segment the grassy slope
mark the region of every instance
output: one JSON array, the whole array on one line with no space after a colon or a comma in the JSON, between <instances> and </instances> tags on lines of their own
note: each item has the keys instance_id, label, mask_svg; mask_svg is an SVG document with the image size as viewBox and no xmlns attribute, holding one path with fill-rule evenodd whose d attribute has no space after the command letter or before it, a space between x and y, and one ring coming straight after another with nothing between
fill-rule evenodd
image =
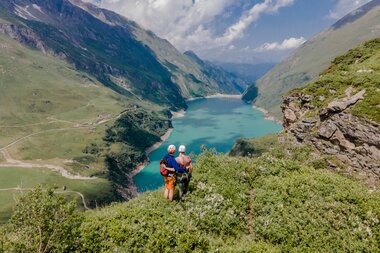
<instances>
[{"instance_id":1,"label":"grassy slope","mask_svg":"<svg viewBox=\"0 0 380 253\"><path fill-rule=\"evenodd\" d=\"M25 139L7 149L14 159L30 160L34 162L58 164L75 173L89 175L105 173L104 158L99 157L90 164L90 169L83 169L82 165L75 163L71 166L64 161L83 156L82 150L90 143L102 144L106 129L112 125L113 121L95 126L76 128L77 124L90 124L98 121L98 115L110 114L114 118L130 103L124 98L112 91L102 86L91 77L83 73L73 70L71 66L64 62L52 57L44 56L40 52L28 49L22 46L3 35L0 36L0 147L3 147L22 137L35 133L41 133ZM38 183L45 183L61 185L66 185L71 189L81 191L89 200L111 198L111 184L105 179L85 182L66 179L55 173L43 171L36 169L6 169L0 168L0 178L6 178L14 188L27 176L28 180L23 180L23 186L31 187ZM12 192L1 192L0 200L2 217L9 217L9 212L14 203ZM2 163L5 158L1 157ZM55 130L64 128L66 130Z\"/></svg>"},{"instance_id":2,"label":"grassy slope","mask_svg":"<svg viewBox=\"0 0 380 253\"><path fill-rule=\"evenodd\" d=\"M85 197L86 205L95 205L95 202L104 199L111 199L113 194L111 186L106 179L86 180L72 180L64 178L56 173L46 169L34 169L12 168L0 168L0 189L13 188L32 188L39 184L45 186L45 185L56 186L58 190L62 190L63 186L66 186L66 191L77 191L82 193ZM16 202L15 201L20 194L20 190L8 190L6 191L0 191L0 223L4 223L11 215ZM83 207L82 201L78 195L74 193L64 193L67 195L77 200L79 206Z\"/></svg>"},{"instance_id":3,"label":"grassy slope","mask_svg":"<svg viewBox=\"0 0 380 253\"><path fill-rule=\"evenodd\" d=\"M363 100L351 107L350 110L354 115L380 123L380 61L380 39L376 39L367 42L354 49L351 50L346 54L336 58L328 69L314 82L301 89L296 89L290 93L296 93L300 92L313 95L314 99L311 103L316 106L316 109L308 113L318 114L318 109L326 106L332 101L336 99L345 97L345 90L350 87L354 89L353 94L361 90L366 89L366 93ZM320 99L323 96L323 100Z\"/></svg>"},{"instance_id":4,"label":"grassy slope","mask_svg":"<svg viewBox=\"0 0 380 253\"><path fill-rule=\"evenodd\" d=\"M170 250L174 252L297 252L378 252L380 233L380 195L378 191L372 192L360 183L320 168L313 164L320 164L312 159L307 148L289 149L289 143L284 143L257 159L247 158L236 158L224 156L213 156L213 152L206 152L199 158L191 186L192 190L182 203L168 203L163 199L161 190L145 194L125 204L119 204L96 211L86 212L86 217L81 229L84 249L90 251L102 251L127 249L132 252L165 252Z\"/></svg>"},{"instance_id":5,"label":"grassy slope","mask_svg":"<svg viewBox=\"0 0 380 253\"><path fill-rule=\"evenodd\" d=\"M378 27L378 21L380 17L379 11L380 7L377 7L368 13L355 21L337 29L330 29L325 31L313 38L303 46L295 51L287 60L277 66L258 81L256 85L259 89L259 96L256 101L257 105L270 111L270 113L277 117L281 117L280 107L281 99L281 95L294 88L300 87L306 84L315 78L324 69L328 67L330 63L337 55L341 54L360 43L366 40L380 36L380 30Z\"/></svg>"},{"instance_id":6,"label":"grassy slope","mask_svg":"<svg viewBox=\"0 0 380 253\"><path fill-rule=\"evenodd\" d=\"M44 56L39 52L25 48L0 34L0 87L2 91L0 95L0 117L1 121L0 132L0 145L4 146L26 135L43 131L50 130L31 137L11 147L11 154L16 158L31 160L40 159L48 160L59 158L61 164L64 159L70 159L81 154L84 147L91 141L101 141L106 125L102 124L97 126L84 128L75 128L80 124L89 124L99 121L98 116L108 114L115 118L125 107L127 103L123 98L110 90L101 86L93 79L85 74L73 70L70 65L55 58ZM67 130L53 130L63 128Z\"/></svg>"},{"instance_id":7,"label":"grassy slope","mask_svg":"<svg viewBox=\"0 0 380 253\"><path fill-rule=\"evenodd\" d=\"M78 174L113 179L109 172L111 166L105 162L106 157L120 158L122 162L130 155L140 156L140 159L119 168L124 172L132 170L136 164L144 161L145 157L144 149L166 132L170 124L168 117L168 111L157 105L120 95L99 83L95 78L77 70L67 63L56 58L44 55L38 51L29 49L0 34L0 149L16 141L21 140L6 149L13 159L42 164L54 164L62 166L74 174ZM114 129L126 138L130 136L129 132L123 128L123 117L132 118L137 128L141 128L141 138L146 137L143 147L136 147L123 140L109 141L105 140L107 130ZM96 146L96 152L83 152L91 146ZM61 184L64 178L57 176L55 183ZM9 205L13 202L9 195L1 194L8 199ZM103 199L101 188L99 189L98 200ZM0 155L0 161L4 162L5 158ZM97 185L89 184L96 190ZM125 179L123 174L118 180ZM119 120L115 119L123 112ZM100 124L104 119L109 121ZM145 118L138 118L143 114Z\"/></svg>"},{"instance_id":8,"label":"grassy slope","mask_svg":"<svg viewBox=\"0 0 380 253\"><path fill-rule=\"evenodd\" d=\"M235 144L229 153L230 156L258 157L262 155L264 153L269 151L271 147L277 144L278 142L278 135L276 134L270 134L272 135L267 135L259 138L251 139L245 138L237 140Z\"/></svg>"}]
</instances>

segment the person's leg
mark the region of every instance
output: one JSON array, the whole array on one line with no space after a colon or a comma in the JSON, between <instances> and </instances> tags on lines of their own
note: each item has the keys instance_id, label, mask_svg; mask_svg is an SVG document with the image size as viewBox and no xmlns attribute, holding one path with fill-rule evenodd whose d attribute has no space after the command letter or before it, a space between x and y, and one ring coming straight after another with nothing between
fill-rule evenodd
<instances>
[{"instance_id":1,"label":"person's leg","mask_svg":"<svg viewBox=\"0 0 380 253\"><path fill-rule=\"evenodd\" d=\"M192 175L190 174L189 173L186 187L186 193L189 192L189 188L190 182Z\"/></svg>"},{"instance_id":2,"label":"person's leg","mask_svg":"<svg viewBox=\"0 0 380 253\"><path fill-rule=\"evenodd\" d=\"M179 200L182 200L182 198L184 194L184 188L185 186L182 180L179 184L178 182L179 196Z\"/></svg>"},{"instance_id":3,"label":"person's leg","mask_svg":"<svg viewBox=\"0 0 380 253\"><path fill-rule=\"evenodd\" d=\"M165 187L164 196L166 199L169 199L169 192L170 190L169 189Z\"/></svg>"},{"instance_id":4,"label":"person's leg","mask_svg":"<svg viewBox=\"0 0 380 253\"><path fill-rule=\"evenodd\" d=\"M169 191L168 189L168 199L169 201L173 201L174 192L171 188Z\"/></svg>"}]
</instances>

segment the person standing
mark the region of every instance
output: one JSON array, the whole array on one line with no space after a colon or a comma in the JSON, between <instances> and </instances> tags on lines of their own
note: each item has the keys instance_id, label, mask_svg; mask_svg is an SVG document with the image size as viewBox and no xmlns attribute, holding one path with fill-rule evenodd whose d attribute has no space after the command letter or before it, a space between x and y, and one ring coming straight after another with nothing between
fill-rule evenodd
<instances>
[{"instance_id":1,"label":"person standing","mask_svg":"<svg viewBox=\"0 0 380 253\"><path fill-rule=\"evenodd\" d=\"M176 181L176 173L181 172L186 172L186 168L181 168L174 157L174 156L176 149L175 145L169 145L168 148L168 154L166 154L163 159L164 163L160 166L165 166L168 171L169 171L168 175L164 177L165 185L164 197L170 201L172 201L173 200L174 192Z\"/></svg>"},{"instance_id":2,"label":"person standing","mask_svg":"<svg viewBox=\"0 0 380 253\"><path fill-rule=\"evenodd\" d=\"M189 190L189 184L192 174L193 170L192 161L190 157L186 155L185 156L186 151L186 147L185 145L181 145L179 148L179 156L175 158L180 167L185 168L187 172L182 178L183 178L184 187L183 192L183 194L186 194Z\"/></svg>"}]
</instances>

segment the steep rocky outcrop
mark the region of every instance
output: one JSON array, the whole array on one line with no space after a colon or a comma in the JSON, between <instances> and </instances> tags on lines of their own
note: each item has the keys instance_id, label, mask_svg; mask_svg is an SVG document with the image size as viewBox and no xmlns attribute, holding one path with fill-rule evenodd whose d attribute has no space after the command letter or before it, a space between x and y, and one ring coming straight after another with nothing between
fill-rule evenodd
<instances>
[{"instance_id":1,"label":"steep rocky outcrop","mask_svg":"<svg viewBox=\"0 0 380 253\"><path fill-rule=\"evenodd\" d=\"M314 97L300 93L289 97L284 98L282 107L285 131L293 134L296 138L298 142L311 144L319 155L326 156L330 168L337 170L343 170L348 173L364 180L373 185L380 177L380 126L378 123L355 116L350 113L350 107L354 105L363 98L365 91L364 89L351 96L350 87L346 92L348 96L342 99L337 99L328 104L327 106L318 110L319 114L314 114L316 107L309 103Z\"/></svg>"},{"instance_id":2,"label":"steep rocky outcrop","mask_svg":"<svg viewBox=\"0 0 380 253\"><path fill-rule=\"evenodd\" d=\"M317 156L326 161L329 168L339 171L343 171L368 183L374 187L379 187L380 171L380 77L380 64L379 60L380 52L380 39L375 39L366 42L336 58L328 69L321 73L318 79L303 88L291 91L283 100L282 108L283 116L283 124L286 132L294 136L298 143L308 144L312 146Z\"/></svg>"},{"instance_id":3,"label":"steep rocky outcrop","mask_svg":"<svg viewBox=\"0 0 380 253\"><path fill-rule=\"evenodd\" d=\"M66 55L62 52L54 52L54 50L50 49L37 34L33 32L33 30L28 27L24 26L20 26L15 24L0 24L0 33L2 33L24 45L41 51L42 53L54 56L55 57L62 59L66 59Z\"/></svg>"}]
</instances>

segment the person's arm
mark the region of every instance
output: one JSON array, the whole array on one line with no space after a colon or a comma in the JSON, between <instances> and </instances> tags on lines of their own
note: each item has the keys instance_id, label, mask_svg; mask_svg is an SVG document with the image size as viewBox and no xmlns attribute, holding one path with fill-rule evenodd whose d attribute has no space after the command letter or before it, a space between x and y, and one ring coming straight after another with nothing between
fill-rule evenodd
<instances>
[{"instance_id":1,"label":"person's arm","mask_svg":"<svg viewBox=\"0 0 380 253\"><path fill-rule=\"evenodd\" d=\"M189 164L186 168L189 170L193 168L192 163L192 162L191 160Z\"/></svg>"},{"instance_id":2,"label":"person's arm","mask_svg":"<svg viewBox=\"0 0 380 253\"><path fill-rule=\"evenodd\" d=\"M180 167L175 158L174 157L170 159L171 163L171 165L175 170L177 172L186 172L186 168L184 168Z\"/></svg>"},{"instance_id":3,"label":"person's arm","mask_svg":"<svg viewBox=\"0 0 380 253\"><path fill-rule=\"evenodd\" d=\"M187 169L191 175L193 172L193 167L191 159L187 167Z\"/></svg>"},{"instance_id":4,"label":"person's arm","mask_svg":"<svg viewBox=\"0 0 380 253\"><path fill-rule=\"evenodd\" d=\"M175 172L175 169L173 168L166 167L166 166L164 163L160 165L162 166L162 167L167 170L173 172Z\"/></svg>"}]
</instances>

